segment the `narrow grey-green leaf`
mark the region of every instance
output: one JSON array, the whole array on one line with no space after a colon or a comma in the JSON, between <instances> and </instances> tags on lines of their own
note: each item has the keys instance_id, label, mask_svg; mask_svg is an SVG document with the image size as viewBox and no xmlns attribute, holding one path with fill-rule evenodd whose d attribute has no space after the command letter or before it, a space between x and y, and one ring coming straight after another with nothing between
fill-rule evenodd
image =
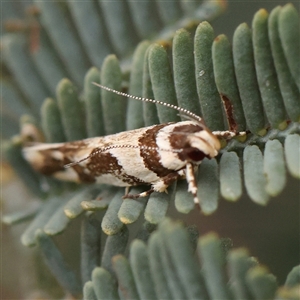
<instances>
[{"instance_id":1,"label":"narrow grey-green leaf","mask_svg":"<svg viewBox=\"0 0 300 300\"><path fill-rule=\"evenodd\" d=\"M91 211L103 210L107 208L109 206L111 199L105 198L107 199L95 200L83 201L82 200L81 205L84 210Z\"/></svg>"},{"instance_id":2,"label":"narrow grey-green leaf","mask_svg":"<svg viewBox=\"0 0 300 300\"><path fill-rule=\"evenodd\" d=\"M187 297L185 291L176 271L176 270L172 261L165 236L163 235L162 224L165 224L165 222L161 222L159 226L162 229L157 232L159 233L158 238L158 242L160 246L159 251L159 252L161 259L162 264L161 267L163 271L172 296L172 299L186 299ZM175 224L168 224L172 226Z\"/></svg>"},{"instance_id":3,"label":"narrow grey-green leaf","mask_svg":"<svg viewBox=\"0 0 300 300\"><path fill-rule=\"evenodd\" d=\"M31 47L30 53L40 77L43 79L50 93L48 96L54 96L56 86L61 79L68 76L65 66L59 58L56 50L49 39L48 35L41 26L39 29L37 45ZM34 47L34 51L32 49ZM31 40L32 45L33 43Z\"/></svg>"},{"instance_id":4,"label":"narrow grey-green leaf","mask_svg":"<svg viewBox=\"0 0 300 300\"><path fill-rule=\"evenodd\" d=\"M153 93L150 75L148 59L149 55L149 49L152 47L148 47L144 57L143 76L143 97L146 98L154 99L154 95ZM151 126L149 125L159 124L159 122L157 110L156 105L152 103L144 102L143 105L143 115L145 126Z\"/></svg>"},{"instance_id":5,"label":"narrow grey-green leaf","mask_svg":"<svg viewBox=\"0 0 300 300\"><path fill-rule=\"evenodd\" d=\"M102 89L101 92L101 97L105 130L106 134L112 134L120 132L125 130L125 122L126 114L123 112L126 111L127 103L127 99L123 97ZM101 74L101 78L100 80L103 85L111 88L117 90L121 90L122 75L119 63L115 55L108 55L105 59L102 65Z\"/></svg>"},{"instance_id":6,"label":"narrow grey-green leaf","mask_svg":"<svg viewBox=\"0 0 300 300\"><path fill-rule=\"evenodd\" d=\"M81 204L82 201L88 201L94 199L97 194L99 192L98 188L90 186L84 188L80 191L77 191L76 195L69 199L64 208L64 212L68 218L72 219L75 218L80 215L83 211Z\"/></svg>"},{"instance_id":7,"label":"narrow grey-green leaf","mask_svg":"<svg viewBox=\"0 0 300 300\"><path fill-rule=\"evenodd\" d=\"M131 95L142 97L143 93L143 72L144 60L147 49L150 44L148 41L143 41L137 46L133 55L133 59L131 67L129 86L128 93ZM143 114L140 113L143 109L143 102L132 99L128 99L127 113L126 124L126 129L129 130L143 127L145 126L143 118Z\"/></svg>"},{"instance_id":8,"label":"narrow grey-green leaf","mask_svg":"<svg viewBox=\"0 0 300 300\"><path fill-rule=\"evenodd\" d=\"M63 257L61 251L57 247L51 238L47 235L40 229L36 233L36 240L38 244L39 248L43 255L46 263L49 268L61 286L67 291L75 298L80 297L82 290L80 282L73 271Z\"/></svg>"},{"instance_id":9,"label":"narrow grey-green leaf","mask_svg":"<svg viewBox=\"0 0 300 300\"><path fill-rule=\"evenodd\" d=\"M98 300L106 300L108 299L115 300L119 299L117 285L115 278L112 276L110 272L101 267L97 267L99 268L95 268L92 274L92 281L94 289L94 291L96 295ZM88 300L90 299L85 299Z\"/></svg>"},{"instance_id":10,"label":"narrow grey-green leaf","mask_svg":"<svg viewBox=\"0 0 300 300\"><path fill-rule=\"evenodd\" d=\"M101 221L97 218L96 214L89 215L86 213L82 221L81 226L81 278L83 283L87 282L87 281L91 280L91 275L94 268L98 266L100 261L101 245L101 232L102 234L101 225Z\"/></svg>"},{"instance_id":11,"label":"narrow grey-green leaf","mask_svg":"<svg viewBox=\"0 0 300 300\"><path fill-rule=\"evenodd\" d=\"M131 245L130 252L130 263L138 292L140 299L157 299L157 296L155 292L154 285L150 272L149 261L147 254L147 248L145 243L139 240L134 240Z\"/></svg>"},{"instance_id":12,"label":"narrow grey-green leaf","mask_svg":"<svg viewBox=\"0 0 300 300\"><path fill-rule=\"evenodd\" d=\"M48 35L41 26L39 29L39 37L37 45L33 46L34 43L31 42L30 52L32 59L39 74L42 79L44 80L45 84L50 92L49 96L54 96L54 93L56 86L61 79L68 76L67 70L62 62L59 58L55 48L52 45Z\"/></svg>"},{"instance_id":13,"label":"narrow grey-green leaf","mask_svg":"<svg viewBox=\"0 0 300 300\"><path fill-rule=\"evenodd\" d=\"M180 2L176 1L165 1L159 0L157 1L158 11L160 16L165 25L172 23L181 17L182 13L183 13L181 9Z\"/></svg>"},{"instance_id":14,"label":"narrow grey-green leaf","mask_svg":"<svg viewBox=\"0 0 300 300\"><path fill-rule=\"evenodd\" d=\"M276 72L274 65L268 34L268 12L264 9L260 9L254 16L252 24L254 57L256 73L261 96L266 114L271 126L280 129L284 129L287 125L285 118L285 111L281 94L279 88Z\"/></svg>"},{"instance_id":15,"label":"narrow grey-green leaf","mask_svg":"<svg viewBox=\"0 0 300 300\"><path fill-rule=\"evenodd\" d=\"M141 241L147 242L149 238L152 233L153 232L157 229L157 225L155 224L153 224L147 221L145 221L142 226L139 230L136 235L136 239L143 240Z\"/></svg>"},{"instance_id":16,"label":"narrow grey-green leaf","mask_svg":"<svg viewBox=\"0 0 300 300\"><path fill-rule=\"evenodd\" d=\"M163 266L162 262L161 253L161 240L158 232L154 232L150 237L147 251L148 249L148 254L150 265L150 269L153 281L154 281L154 286L158 299L172 299L170 288L168 284L166 276L162 267Z\"/></svg>"},{"instance_id":17,"label":"narrow grey-green leaf","mask_svg":"<svg viewBox=\"0 0 300 300\"><path fill-rule=\"evenodd\" d=\"M78 41L76 33L71 21L61 8L57 2L42 1L34 0L35 5L39 8L41 12L40 16L41 16L40 20L43 26L49 35L51 40L60 56L73 80L81 87L83 82L85 72L88 68L89 64L87 57Z\"/></svg>"},{"instance_id":18,"label":"narrow grey-green leaf","mask_svg":"<svg viewBox=\"0 0 300 300\"><path fill-rule=\"evenodd\" d=\"M98 0L101 6L102 14L105 22L105 26L109 33L109 37L114 49L118 55L122 56L126 56L131 49L137 44L138 40L137 34L132 22L130 13L129 8L126 2L122 1L112 1ZM115 21L118 20L118 22Z\"/></svg>"},{"instance_id":19,"label":"narrow grey-green leaf","mask_svg":"<svg viewBox=\"0 0 300 300\"><path fill-rule=\"evenodd\" d=\"M160 193L156 192L152 193L148 201L145 211L145 219L151 223L156 224L160 222L165 216L168 208L169 206L169 202L173 200L175 192L176 184L172 184L168 189L168 194L166 193Z\"/></svg>"},{"instance_id":20,"label":"narrow grey-green leaf","mask_svg":"<svg viewBox=\"0 0 300 300\"><path fill-rule=\"evenodd\" d=\"M178 211L186 214L193 210L195 205L194 202L192 194L188 192L188 185L186 181L184 180L178 180L176 189L175 198L175 206Z\"/></svg>"},{"instance_id":21,"label":"narrow grey-green leaf","mask_svg":"<svg viewBox=\"0 0 300 300\"><path fill-rule=\"evenodd\" d=\"M113 266L114 269L118 280L119 289L121 293L122 297L122 299L136 299L138 300L139 298L135 283L131 268L127 259L122 255L117 255L112 258Z\"/></svg>"},{"instance_id":22,"label":"narrow grey-green leaf","mask_svg":"<svg viewBox=\"0 0 300 300\"><path fill-rule=\"evenodd\" d=\"M278 80L282 97L283 97L285 108L291 120L296 121L300 121L300 107L299 100L300 96L299 91L290 71L284 53L279 34L279 27L278 20L281 9L282 8L278 6L271 11L268 21L268 31L270 43Z\"/></svg>"},{"instance_id":23,"label":"narrow grey-green leaf","mask_svg":"<svg viewBox=\"0 0 300 300\"><path fill-rule=\"evenodd\" d=\"M62 123L60 112L57 104L55 100L51 98L46 98L41 107L41 125L47 142L50 143L54 143L65 142L66 140Z\"/></svg>"},{"instance_id":24,"label":"narrow grey-green leaf","mask_svg":"<svg viewBox=\"0 0 300 300\"><path fill-rule=\"evenodd\" d=\"M96 1L78 1L68 0L68 6L72 14L74 23L75 23L83 45L86 52L89 57L90 61L96 66L100 67L101 64L106 55L113 52L104 23L102 16L100 16L99 11L98 5Z\"/></svg>"},{"instance_id":25,"label":"narrow grey-green leaf","mask_svg":"<svg viewBox=\"0 0 300 300\"><path fill-rule=\"evenodd\" d=\"M226 10L227 6L227 2L220 1L205 1L200 3L197 8L194 12L194 14L198 21L209 20L213 20L216 18Z\"/></svg>"},{"instance_id":26,"label":"narrow grey-green leaf","mask_svg":"<svg viewBox=\"0 0 300 300\"><path fill-rule=\"evenodd\" d=\"M12 225L21 223L33 218L38 213L41 208L41 203L40 203L36 201L28 203L27 203L25 208L21 210L13 212L9 214L4 214L1 219L2 222L7 225Z\"/></svg>"},{"instance_id":27,"label":"narrow grey-green leaf","mask_svg":"<svg viewBox=\"0 0 300 300\"><path fill-rule=\"evenodd\" d=\"M240 95L246 120L247 126L250 130L252 132L259 135L263 135L267 132L264 128L265 123L264 118L264 113L257 81L254 62L251 31L246 23L243 23L238 26L234 33L233 40L233 55L235 72Z\"/></svg>"},{"instance_id":28,"label":"narrow grey-green leaf","mask_svg":"<svg viewBox=\"0 0 300 300\"><path fill-rule=\"evenodd\" d=\"M232 284L231 285L231 289L236 299L252 299L250 292L245 279L247 271L252 267L255 266L256 262L250 258L247 250L243 248L239 248L233 250L229 252L228 258L229 268L229 272L231 279Z\"/></svg>"},{"instance_id":29,"label":"narrow grey-green leaf","mask_svg":"<svg viewBox=\"0 0 300 300\"><path fill-rule=\"evenodd\" d=\"M234 69L232 50L231 46L226 36L222 34L216 37L213 43L212 47L213 67L216 85L219 93L221 97L227 118L227 123L230 122L228 125L229 129L232 130L242 131L246 129L246 123L244 115L240 97L235 76Z\"/></svg>"},{"instance_id":30,"label":"narrow grey-green leaf","mask_svg":"<svg viewBox=\"0 0 300 300\"><path fill-rule=\"evenodd\" d=\"M198 95L200 100L202 114L206 124L210 130L223 130L225 129L221 104L221 100L214 79L214 75L212 59L212 46L214 38L214 30L208 22L204 21L197 27L194 39L194 45L195 71Z\"/></svg>"},{"instance_id":31,"label":"narrow grey-green leaf","mask_svg":"<svg viewBox=\"0 0 300 300\"><path fill-rule=\"evenodd\" d=\"M270 274L264 267L260 266L256 266L248 271L246 275L246 281L249 288L251 292L255 299L259 300L268 299L274 299L277 287L276 279L274 275Z\"/></svg>"},{"instance_id":32,"label":"narrow grey-green leaf","mask_svg":"<svg viewBox=\"0 0 300 300\"><path fill-rule=\"evenodd\" d=\"M93 82L100 83L100 73L98 69L94 67L91 67L85 76L84 85L84 92L83 96L85 105L86 113L86 123L87 133L88 137L103 136L105 133L103 117L101 101L101 91L99 87L93 85Z\"/></svg>"},{"instance_id":33,"label":"narrow grey-green leaf","mask_svg":"<svg viewBox=\"0 0 300 300\"><path fill-rule=\"evenodd\" d=\"M131 12L131 16L136 28L140 38L148 38L152 36L159 31L162 26L161 21L157 12L157 6L155 1L149 0L145 0L143 1L129 1L128 4L130 8Z\"/></svg>"},{"instance_id":34,"label":"narrow grey-green leaf","mask_svg":"<svg viewBox=\"0 0 300 300\"><path fill-rule=\"evenodd\" d=\"M110 188L112 189L104 189L96 196L96 200L92 200L84 201L81 202L81 205L84 210L91 211L103 210L107 208L109 205L113 197L115 196L116 192L114 188Z\"/></svg>"},{"instance_id":35,"label":"narrow grey-green leaf","mask_svg":"<svg viewBox=\"0 0 300 300\"><path fill-rule=\"evenodd\" d=\"M241 168L239 159L238 155L234 152L225 152L222 156L220 162L220 187L221 195L226 199L230 201L236 201L241 197L242 193L242 187Z\"/></svg>"},{"instance_id":36,"label":"narrow grey-green leaf","mask_svg":"<svg viewBox=\"0 0 300 300\"><path fill-rule=\"evenodd\" d=\"M42 229L48 221L52 216L55 211L57 211L58 207L60 207L61 201L62 203L62 198L58 197L51 197L51 198L47 200L48 201L44 203L39 212L34 219L22 234L21 239L22 244L28 247L34 246L36 244L35 235L35 234L38 229Z\"/></svg>"},{"instance_id":37,"label":"narrow grey-green leaf","mask_svg":"<svg viewBox=\"0 0 300 300\"><path fill-rule=\"evenodd\" d=\"M190 242L191 243L193 252L196 250L197 245L199 236L199 232L196 225L190 225L186 228Z\"/></svg>"},{"instance_id":38,"label":"narrow grey-green leaf","mask_svg":"<svg viewBox=\"0 0 300 300\"><path fill-rule=\"evenodd\" d=\"M122 223L126 224L130 224L136 221L142 213L144 209L146 206L148 199L148 197L141 197L137 199L124 199L118 213L118 216ZM130 190L130 194L138 194L144 191L145 191L145 186L141 187L134 187Z\"/></svg>"},{"instance_id":39,"label":"narrow grey-green leaf","mask_svg":"<svg viewBox=\"0 0 300 300\"><path fill-rule=\"evenodd\" d=\"M295 7L291 4L286 4L280 12L278 24L279 24L279 33L285 55L288 65L293 77L295 82L300 90L300 62L299 58L300 48L300 32L299 15Z\"/></svg>"},{"instance_id":40,"label":"narrow grey-green leaf","mask_svg":"<svg viewBox=\"0 0 300 300\"><path fill-rule=\"evenodd\" d=\"M300 281L300 265L299 265L297 266L296 266L291 270L287 276L285 283L285 286L289 287L293 287L299 285Z\"/></svg>"},{"instance_id":41,"label":"narrow grey-green leaf","mask_svg":"<svg viewBox=\"0 0 300 300\"><path fill-rule=\"evenodd\" d=\"M164 239L166 243L167 252L170 253L171 259L172 259L171 263L182 287L188 299L204 299L204 290L201 281L199 272L198 267L195 263L192 246L187 233L181 225L177 224L171 226L170 222L164 221L161 226L163 234Z\"/></svg>"},{"instance_id":42,"label":"narrow grey-green leaf","mask_svg":"<svg viewBox=\"0 0 300 300\"><path fill-rule=\"evenodd\" d=\"M223 13L227 6L224 1L205 1L201 2L201 3L197 1L193 3L184 1L180 3L180 4L184 11L186 6L193 7L191 6L196 5L196 9L179 19L176 23L172 23L161 31L158 37L161 40L170 40L174 35L175 31L181 28L185 28L193 32L199 23L203 21L209 21L213 20ZM169 5L174 5L171 1ZM175 2L177 1L172 1Z\"/></svg>"},{"instance_id":43,"label":"narrow grey-green leaf","mask_svg":"<svg viewBox=\"0 0 300 300\"><path fill-rule=\"evenodd\" d=\"M103 251L101 262L101 266L113 274L114 274L113 268L112 265L112 260L111 262L112 257L118 254L124 254L128 240L129 234L127 227L123 225L123 227L116 234L108 236L106 240L105 247Z\"/></svg>"},{"instance_id":44,"label":"narrow grey-green leaf","mask_svg":"<svg viewBox=\"0 0 300 300\"><path fill-rule=\"evenodd\" d=\"M229 291L226 283L225 268L225 258L222 252L221 243L218 237L214 233L210 233L201 238L198 243L198 254L201 258L203 271L207 289L209 294L212 299L231 299Z\"/></svg>"},{"instance_id":45,"label":"narrow grey-green leaf","mask_svg":"<svg viewBox=\"0 0 300 300\"><path fill-rule=\"evenodd\" d=\"M74 84L70 80L66 79L62 79L57 86L57 91L56 89L57 96L57 100L61 115L63 127L64 127L64 131L68 141L79 140L86 138L86 134L84 117L82 104L79 100L76 88Z\"/></svg>"},{"instance_id":46,"label":"narrow grey-green leaf","mask_svg":"<svg viewBox=\"0 0 300 300\"><path fill-rule=\"evenodd\" d=\"M97 298L93 287L93 283L90 281L89 281L85 283L83 289L83 299L86 300L97 300Z\"/></svg>"},{"instance_id":47,"label":"narrow grey-green leaf","mask_svg":"<svg viewBox=\"0 0 300 300\"><path fill-rule=\"evenodd\" d=\"M253 201L261 205L266 205L269 199L269 197L265 189L267 183L266 178L263 171L263 157L261 152L259 148L255 145L251 146L247 146L244 151L243 156L244 172L244 176L245 184L248 194Z\"/></svg>"},{"instance_id":48,"label":"narrow grey-green leaf","mask_svg":"<svg viewBox=\"0 0 300 300\"><path fill-rule=\"evenodd\" d=\"M288 169L291 175L297 178L300 178L300 136L297 134L291 134L290 136L289 134L285 140L284 146L285 150L285 157Z\"/></svg>"},{"instance_id":49,"label":"narrow grey-green leaf","mask_svg":"<svg viewBox=\"0 0 300 300\"><path fill-rule=\"evenodd\" d=\"M199 167L199 173L197 182L198 190L197 194L200 202L201 211L205 214L210 214L214 212L218 207L219 193L219 182L218 165L215 159L209 160L205 158Z\"/></svg>"},{"instance_id":50,"label":"narrow grey-green leaf","mask_svg":"<svg viewBox=\"0 0 300 300\"><path fill-rule=\"evenodd\" d=\"M183 12L184 10L184 14L189 15L187 16L193 15L199 6L204 4L206 2L202 2L200 5L200 1L183 1L182 3L181 1L181 5Z\"/></svg>"},{"instance_id":51,"label":"narrow grey-green leaf","mask_svg":"<svg viewBox=\"0 0 300 300\"><path fill-rule=\"evenodd\" d=\"M154 44L150 46L148 55L149 69L151 79L152 87L155 99L170 104L177 105L176 95L170 66L166 51L163 46L158 44ZM157 110L160 123L164 123L172 121L178 121L181 119L177 116L178 112L175 110L161 105L157 105Z\"/></svg>"},{"instance_id":52,"label":"narrow grey-green leaf","mask_svg":"<svg viewBox=\"0 0 300 300\"><path fill-rule=\"evenodd\" d=\"M48 91L40 77L37 73L31 60L29 56L27 44L25 36L9 34L4 36L1 40L2 48L2 58L6 65L12 73L17 82L20 88L30 102L30 106L33 111L37 112L43 100L49 95L49 91Z\"/></svg>"},{"instance_id":53,"label":"narrow grey-green leaf","mask_svg":"<svg viewBox=\"0 0 300 300\"><path fill-rule=\"evenodd\" d=\"M122 197L124 193L123 189L118 189L118 190L112 199L109 205L108 209L105 214L102 221L102 229L107 235L111 235L115 234L120 231L123 226L123 224L118 217L118 212L121 206L123 201Z\"/></svg>"},{"instance_id":54,"label":"narrow grey-green leaf","mask_svg":"<svg viewBox=\"0 0 300 300\"><path fill-rule=\"evenodd\" d=\"M282 144L277 140L268 140L265 146L264 157L264 172L267 181L266 190L269 195L274 196L278 195L283 189L286 183L286 174L284 158L284 153Z\"/></svg>"},{"instance_id":55,"label":"narrow grey-green leaf","mask_svg":"<svg viewBox=\"0 0 300 300\"><path fill-rule=\"evenodd\" d=\"M30 104L24 98L24 94L23 96L18 85L13 81L11 79L2 77L0 81L1 85L2 99L2 113L5 111L9 111L9 113L13 115L14 118L18 118L22 115L25 114L37 114L37 108L34 110L30 109Z\"/></svg>"},{"instance_id":56,"label":"narrow grey-green leaf","mask_svg":"<svg viewBox=\"0 0 300 300\"><path fill-rule=\"evenodd\" d=\"M65 214L63 209L65 204L68 200L67 196L64 197L59 205L56 210L52 215L43 228L44 232L49 235L56 235L60 233L64 230L65 230L70 221L70 220Z\"/></svg>"},{"instance_id":57,"label":"narrow grey-green leaf","mask_svg":"<svg viewBox=\"0 0 300 300\"><path fill-rule=\"evenodd\" d=\"M173 39L172 51L174 79L176 93L178 104L179 106L188 110L200 116L200 104L196 88L195 69L193 50L193 44L190 33L186 29L181 29L176 31L175 35Z\"/></svg>"}]
</instances>

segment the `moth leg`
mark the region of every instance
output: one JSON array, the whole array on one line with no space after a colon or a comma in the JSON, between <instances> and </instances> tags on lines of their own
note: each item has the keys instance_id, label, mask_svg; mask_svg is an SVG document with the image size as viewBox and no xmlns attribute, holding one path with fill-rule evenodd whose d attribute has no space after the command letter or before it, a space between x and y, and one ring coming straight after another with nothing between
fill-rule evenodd
<instances>
[{"instance_id":1,"label":"moth leg","mask_svg":"<svg viewBox=\"0 0 300 300\"><path fill-rule=\"evenodd\" d=\"M163 177L152 185L151 189L148 190L144 192L137 194L127 194L122 198L124 199L128 198L132 199L136 199L140 197L144 197L148 196L153 192L167 192L167 190L168 186L178 179L179 176L180 178L183 174L181 169L180 171L176 172L169 173L169 174Z\"/></svg>"},{"instance_id":2,"label":"moth leg","mask_svg":"<svg viewBox=\"0 0 300 300\"><path fill-rule=\"evenodd\" d=\"M179 171L173 172L163 177L158 181L153 184L152 186L154 190L154 191L159 192L167 192L167 188L175 181L180 177L182 176L181 170Z\"/></svg>"},{"instance_id":3,"label":"moth leg","mask_svg":"<svg viewBox=\"0 0 300 300\"><path fill-rule=\"evenodd\" d=\"M194 173L194 167L191 163L187 163L186 168L186 178L188 185L188 192L189 192L193 195L195 206L196 204L199 208L200 207L199 200L197 195L197 191L198 191L197 185Z\"/></svg>"},{"instance_id":4,"label":"moth leg","mask_svg":"<svg viewBox=\"0 0 300 300\"><path fill-rule=\"evenodd\" d=\"M125 195L128 195L129 194L130 186L126 186L128 187L125 187Z\"/></svg>"},{"instance_id":5,"label":"moth leg","mask_svg":"<svg viewBox=\"0 0 300 300\"><path fill-rule=\"evenodd\" d=\"M180 177L181 177L184 175L182 171L182 170L179 171L170 173L167 175L163 177L158 181L154 183L150 189L144 192L137 194L128 194L128 193L123 196L123 199L137 199L137 198L149 196L152 192L156 191L157 192L167 192L167 189L169 185L170 185ZM127 193L127 188L126 191Z\"/></svg>"},{"instance_id":6,"label":"moth leg","mask_svg":"<svg viewBox=\"0 0 300 300\"><path fill-rule=\"evenodd\" d=\"M152 188L144 192L137 194L129 194L128 191L129 193L129 188L127 187L126 186L125 195L121 198L126 199L137 199L141 197L145 197L149 196L153 191L154 193L154 189L151 187Z\"/></svg>"}]
</instances>

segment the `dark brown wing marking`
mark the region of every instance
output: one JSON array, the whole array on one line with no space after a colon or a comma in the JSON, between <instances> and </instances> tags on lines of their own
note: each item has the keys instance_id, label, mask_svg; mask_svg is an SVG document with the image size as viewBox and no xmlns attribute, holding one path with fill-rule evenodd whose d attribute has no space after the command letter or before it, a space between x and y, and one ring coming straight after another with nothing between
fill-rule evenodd
<instances>
[{"instance_id":1,"label":"dark brown wing marking","mask_svg":"<svg viewBox=\"0 0 300 300\"><path fill-rule=\"evenodd\" d=\"M76 154L76 152L86 148L87 144L83 141L78 141L74 142L67 143L59 147L41 150L40 151L43 157L43 163L38 171L45 175L49 176L54 175L58 172L65 172L65 166L73 161L74 154ZM91 183L95 182L95 178L88 172L85 171L85 168L79 165L75 165L73 168L78 175L80 181L86 183ZM63 159L58 159L53 156L53 153L57 151L63 153Z\"/></svg>"},{"instance_id":2,"label":"dark brown wing marking","mask_svg":"<svg viewBox=\"0 0 300 300\"><path fill-rule=\"evenodd\" d=\"M45 175L50 176L57 172L62 171L64 171L64 161L59 160L53 157L52 156L53 149L49 149L47 150L41 150L40 152L43 156L43 163L39 169L38 171ZM57 150L59 149L54 149Z\"/></svg>"},{"instance_id":3,"label":"dark brown wing marking","mask_svg":"<svg viewBox=\"0 0 300 300\"><path fill-rule=\"evenodd\" d=\"M96 177L98 177L105 174L112 174L117 178L131 185L135 185L144 183L145 182L133 176L126 174L125 170L123 168L118 162L117 158L107 152L98 152L97 154L97 149L96 149L91 152L91 154L96 153L95 155L91 155L87 164L87 168L90 172L91 176Z\"/></svg>"},{"instance_id":4,"label":"dark brown wing marking","mask_svg":"<svg viewBox=\"0 0 300 300\"><path fill-rule=\"evenodd\" d=\"M63 150L62 147L56 147L58 148L53 148L49 149L39 150L39 152L43 157L43 163L39 167L38 171L45 175L50 176L57 172L63 171L65 170L64 166L72 161L70 158L68 151L66 151L65 146ZM53 156L53 152L57 151L62 153L64 157L62 160L58 159Z\"/></svg>"},{"instance_id":5,"label":"dark brown wing marking","mask_svg":"<svg viewBox=\"0 0 300 300\"><path fill-rule=\"evenodd\" d=\"M146 131L139 139L139 144L140 146L144 146L153 147L153 150L147 149L142 149L140 150L140 154L143 159L144 164L146 168L147 168L158 175L159 177L163 177L173 171L166 168L161 165L160 160L160 156L158 150L156 150L157 146L156 139L157 134L159 130L169 125L170 124L160 124Z\"/></svg>"}]
</instances>

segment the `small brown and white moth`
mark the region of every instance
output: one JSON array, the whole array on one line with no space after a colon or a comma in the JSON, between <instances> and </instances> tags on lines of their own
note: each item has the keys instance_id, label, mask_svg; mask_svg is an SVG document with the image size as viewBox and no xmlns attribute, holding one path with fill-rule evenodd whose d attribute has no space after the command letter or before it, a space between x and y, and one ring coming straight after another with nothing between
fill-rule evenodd
<instances>
[{"instance_id":1,"label":"small brown and white moth","mask_svg":"<svg viewBox=\"0 0 300 300\"><path fill-rule=\"evenodd\" d=\"M220 143L217 136L233 137L238 134L229 131L211 132L200 117L185 109L159 101L129 95L95 83L99 87L123 96L142 101L155 103L175 109L189 117L188 121L166 123L118 133L101 137L96 137L78 141L48 144L43 143L23 148L23 153L26 160L31 164L34 169L43 174L52 176L61 180L82 183L99 183L123 187L127 187L124 198L135 198L144 197L155 191L160 192L166 191L169 185L180 178L186 178L188 185L188 191L193 195L195 204L199 205L199 200L197 196L197 187L194 173L203 159L216 157L220 149ZM150 189L137 195L128 194L128 188L137 185L150 185Z\"/></svg>"}]
</instances>

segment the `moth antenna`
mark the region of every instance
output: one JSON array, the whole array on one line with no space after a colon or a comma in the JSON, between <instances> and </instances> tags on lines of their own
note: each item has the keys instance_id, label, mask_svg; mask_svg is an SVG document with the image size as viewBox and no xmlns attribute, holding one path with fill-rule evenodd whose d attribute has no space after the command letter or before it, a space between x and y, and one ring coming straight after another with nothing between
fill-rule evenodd
<instances>
[{"instance_id":1,"label":"moth antenna","mask_svg":"<svg viewBox=\"0 0 300 300\"><path fill-rule=\"evenodd\" d=\"M183 151L180 149L165 149L157 147L142 146L130 145L113 145L108 147L100 148L96 149L93 153L86 157L78 161L74 162L64 165L64 168L68 168L78 164L84 161L97 154L111 149L120 148L129 148L136 149L153 150L166 151L168 152L179 153Z\"/></svg>"},{"instance_id":2,"label":"moth antenna","mask_svg":"<svg viewBox=\"0 0 300 300\"><path fill-rule=\"evenodd\" d=\"M165 106L176 110L191 117L193 119L201 123L203 122L201 117L197 115L186 109L164 102L157 100L142 97L126 94L128 93L121 92L108 87L102 85L95 82L91 82L95 85L103 89L116 94L136 100L146 102L148 102Z\"/></svg>"}]
</instances>

